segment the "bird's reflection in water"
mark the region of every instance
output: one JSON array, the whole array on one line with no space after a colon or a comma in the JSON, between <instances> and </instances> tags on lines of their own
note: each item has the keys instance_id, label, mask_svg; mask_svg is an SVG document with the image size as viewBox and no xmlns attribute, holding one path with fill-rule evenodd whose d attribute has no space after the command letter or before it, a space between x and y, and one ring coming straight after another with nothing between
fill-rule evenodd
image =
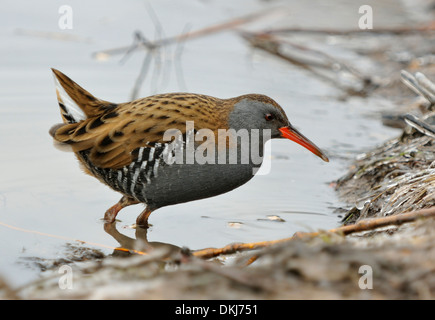
<instances>
[{"instance_id":1,"label":"bird's reflection in water","mask_svg":"<svg viewBox=\"0 0 435 320\"><path fill-rule=\"evenodd\" d=\"M135 235L136 239L127 236L118 231L116 227L116 222L111 223L104 223L104 230L116 240L121 246L115 250L112 255L119 257L126 257L136 253L152 253L153 251L162 249L170 255L175 253L180 252L181 248L177 246L168 243L158 242L149 242L147 238L147 228L136 228Z\"/></svg>"}]
</instances>

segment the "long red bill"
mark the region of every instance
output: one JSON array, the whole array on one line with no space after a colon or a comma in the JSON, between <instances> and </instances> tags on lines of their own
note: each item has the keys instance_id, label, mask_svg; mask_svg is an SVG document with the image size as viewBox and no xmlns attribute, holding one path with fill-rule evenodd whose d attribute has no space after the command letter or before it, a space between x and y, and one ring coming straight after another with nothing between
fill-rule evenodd
<instances>
[{"instance_id":1,"label":"long red bill","mask_svg":"<svg viewBox=\"0 0 435 320\"><path fill-rule=\"evenodd\" d=\"M329 160L325 154L313 143L294 128L290 126L286 127L278 128L281 133L281 136L297 143L304 147L319 157L326 162L329 162Z\"/></svg>"}]
</instances>

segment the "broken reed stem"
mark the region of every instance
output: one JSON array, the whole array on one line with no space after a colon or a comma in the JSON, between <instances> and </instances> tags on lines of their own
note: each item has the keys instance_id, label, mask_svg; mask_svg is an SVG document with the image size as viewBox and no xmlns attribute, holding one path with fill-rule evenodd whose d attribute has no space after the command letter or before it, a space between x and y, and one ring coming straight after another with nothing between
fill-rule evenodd
<instances>
[{"instance_id":1,"label":"broken reed stem","mask_svg":"<svg viewBox=\"0 0 435 320\"><path fill-rule=\"evenodd\" d=\"M431 23L423 26L418 27L386 28L362 29L352 29L348 30L332 29L328 29L322 28L323 29L294 28L290 28L272 29L263 32L268 34L291 33L299 33L320 34L341 35L362 34L366 33L387 34L399 35L416 33L427 32L431 32L435 30L435 25Z\"/></svg>"},{"instance_id":2,"label":"broken reed stem","mask_svg":"<svg viewBox=\"0 0 435 320\"><path fill-rule=\"evenodd\" d=\"M298 67L310 72L323 81L330 83L333 86L340 89L348 95L361 96L367 96L368 92L372 90L377 86L370 77L364 75L360 72L346 63L336 59L323 52L286 40L278 39L273 33L263 32L259 33L245 32L240 32L241 36L250 43L252 47L265 51ZM339 65L339 69L349 73L360 81L362 85L362 89L356 89L350 86L339 83L336 78L327 75L317 70L319 68L334 70ZM282 46L289 46L292 48L305 53L304 59L282 50ZM313 58L314 56L323 60L317 63ZM312 58L310 59L310 54Z\"/></svg>"},{"instance_id":3,"label":"broken reed stem","mask_svg":"<svg viewBox=\"0 0 435 320\"><path fill-rule=\"evenodd\" d=\"M235 18L231 20L206 27L198 30L186 32L178 35L150 42L144 43L142 41L142 45L137 45L134 49L140 48L148 50L158 48L176 43L185 42L183 41L191 40L224 31L234 29L244 24L246 24L278 12L278 10L271 9L266 11L258 12ZM92 55L95 57L101 54L105 54L110 56L120 54L124 54L133 48L130 46L124 46L126 47L121 47L97 52Z\"/></svg>"},{"instance_id":4,"label":"broken reed stem","mask_svg":"<svg viewBox=\"0 0 435 320\"><path fill-rule=\"evenodd\" d=\"M327 231L311 232L297 232L293 237L276 240L256 242L252 243L239 243L231 244L221 248L208 248L192 252L193 256L204 259L207 259L221 255L228 254L232 254L237 252L257 249L270 246L275 244L288 242L293 240L300 239L306 240L314 238L327 233L331 233L345 236L353 233L373 230L382 227L393 225L399 225L415 221L424 218L435 218L435 207L430 207L432 208L417 210L417 211L379 218L363 220L353 225L338 227Z\"/></svg>"}]
</instances>

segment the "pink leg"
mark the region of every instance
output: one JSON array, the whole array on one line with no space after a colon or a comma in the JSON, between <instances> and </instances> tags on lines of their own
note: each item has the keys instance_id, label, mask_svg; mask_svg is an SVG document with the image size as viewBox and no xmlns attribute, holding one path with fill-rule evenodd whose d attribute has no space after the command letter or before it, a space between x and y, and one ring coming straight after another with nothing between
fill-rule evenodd
<instances>
[{"instance_id":1,"label":"pink leg","mask_svg":"<svg viewBox=\"0 0 435 320\"><path fill-rule=\"evenodd\" d=\"M114 205L105 212L105 214L104 219L106 223L112 223L114 222L119 211L125 207L129 206L130 205L139 203L138 201L130 197L124 196L119 200L119 202Z\"/></svg>"},{"instance_id":2,"label":"pink leg","mask_svg":"<svg viewBox=\"0 0 435 320\"><path fill-rule=\"evenodd\" d=\"M154 211L147 208L145 208L143 212L137 217L136 221L136 225L140 227L147 228L149 227L148 220L150 214Z\"/></svg>"}]
</instances>

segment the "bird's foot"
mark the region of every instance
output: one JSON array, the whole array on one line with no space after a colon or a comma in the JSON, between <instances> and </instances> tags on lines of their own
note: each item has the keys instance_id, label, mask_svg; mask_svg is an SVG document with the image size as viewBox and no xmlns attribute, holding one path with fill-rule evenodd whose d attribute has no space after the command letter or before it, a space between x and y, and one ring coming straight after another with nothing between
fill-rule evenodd
<instances>
[{"instance_id":1,"label":"bird's foot","mask_svg":"<svg viewBox=\"0 0 435 320\"><path fill-rule=\"evenodd\" d=\"M112 223L114 222L119 211L123 208L120 204L119 201L118 203L114 205L105 212L104 218L104 222L107 223Z\"/></svg>"},{"instance_id":2,"label":"bird's foot","mask_svg":"<svg viewBox=\"0 0 435 320\"><path fill-rule=\"evenodd\" d=\"M112 223L114 222L119 211L126 207L130 205L139 203L138 201L130 197L124 196L119 200L119 202L114 205L105 212L104 219L105 223Z\"/></svg>"},{"instance_id":3,"label":"bird's foot","mask_svg":"<svg viewBox=\"0 0 435 320\"><path fill-rule=\"evenodd\" d=\"M137 217L136 222L136 226L139 227L147 229L148 228L151 226L148 222L148 219L150 215L152 212L152 210L145 208L145 210Z\"/></svg>"}]
</instances>

